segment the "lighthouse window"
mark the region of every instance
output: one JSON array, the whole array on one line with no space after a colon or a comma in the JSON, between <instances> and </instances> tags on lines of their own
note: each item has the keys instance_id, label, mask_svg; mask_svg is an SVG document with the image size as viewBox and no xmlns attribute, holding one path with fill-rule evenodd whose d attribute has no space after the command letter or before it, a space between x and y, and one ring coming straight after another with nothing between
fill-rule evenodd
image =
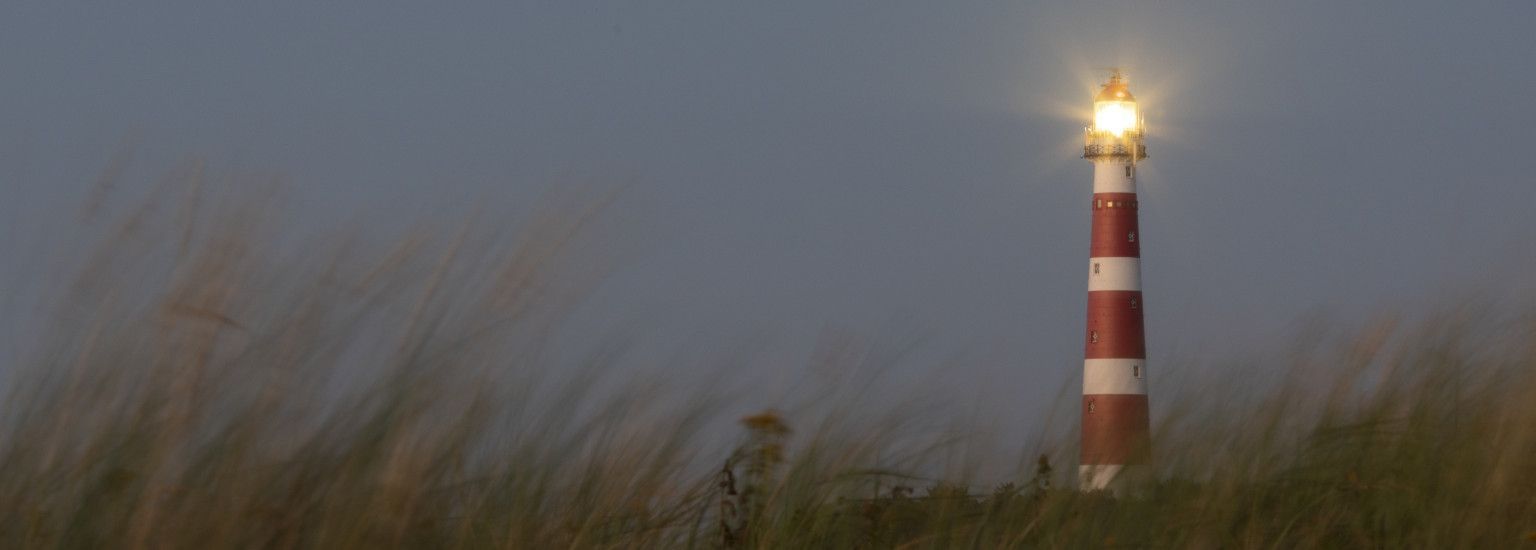
<instances>
[{"instance_id":1,"label":"lighthouse window","mask_svg":"<svg viewBox=\"0 0 1536 550\"><path fill-rule=\"evenodd\" d=\"M1104 207L1103 203L1105 202L1102 200L1095 200L1095 208L1097 209L1102 208Z\"/></svg>"},{"instance_id":2,"label":"lighthouse window","mask_svg":"<svg viewBox=\"0 0 1536 550\"><path fill-rule=\"evenodd\" d=\"M1094 274L1099 274L1100 272L1100 263L1095 263L1093 264L1092 269Z\"/></svg>"},{"instance_id":3,"label":"lighthouse window","mask_svg":"<svg viewBox=\"0 0 1536 550\"><path fill-rule=\"evenodd\" d=\"M1127 178L1132 177L1132 170L1133 170L1131 166L1127 165L1126 167L1125 165L1125 174Z\"/></svg>"},{"instance_id":4,"label":"lighthouse window","mask_svg":"<svg viewBox=\"0 0 1536 550\"><path fill-rule=\"evenodd\" d=\"M1139 303L1138 299L1133 297L1129 299L1129 305L1131 309L1138 309Z\"/></svg>"},{"instance_id":5,"label":"lighthouse window","mask_svg":"<svg viewBox=\"0 0 1536 550\"><path fill-rule=\"evenodd\" d=\"M1135 242L1136 240L1136 235L1134 231L1128 233L1128 242Z\"/></svg>"},{"instance_id":6,"label":"lighthouse window","mask_svg":"<svg viewBox=\"0 0 1536 550\"><path fill-rule=\"evenodd\" d=\"M1094 401L1090 400L1087 405L1087 412L1092 413L1095 411L1095 405Z\"/></svg>"},{"instance_id":7,"label":"lighthouse window","mask_svg":"<svg viewBox=\"0 0 1536 550\"><path fill-rule=\"evenodd\" d=\"M1141 370L1139 365L1133 365L1132 371L1133 377L1137 378L1141 378Z\"/></svg>"},{"instance_id":8,"label":"lighthouse window","mask_svg":"<svg viewBox=\"0 0 1536 550\"><path fill-rule=\"evenodd\" d=\"M1099 342L1099 335L1097 331L1091 331L1089 336L1090 342L1095 344Z\"/></svg>"}]
</instances>

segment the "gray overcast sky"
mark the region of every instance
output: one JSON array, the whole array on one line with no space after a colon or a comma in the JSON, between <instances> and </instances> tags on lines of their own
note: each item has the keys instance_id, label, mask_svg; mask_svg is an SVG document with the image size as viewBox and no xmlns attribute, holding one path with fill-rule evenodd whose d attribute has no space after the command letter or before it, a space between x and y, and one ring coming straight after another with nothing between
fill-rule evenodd
<instances>
[{"instance_id":1,"label":"gray overcast sky","mask_svg":"<svg viewBox=\"0 0 1536 550\"><path fill-rule=\"evenodd\" d=\"M787 342L808 340L830 325L868 334L922 335L936 358L911 379L940 379L1000 418L1040 418L1043 400L1080 375L1091 168L1076 148L1099 67L1124 66L1147 113L1152 157L1141 172L1146 289L1152 361L1241 351L1280 338L1298 318L1317 309L1355 316L1384 307L1427 303L1473 288L1528 302L1536 289L1536 156L1528 139L1536 128L1536 2L735 2L712 0L665 2L510 2L471 6L421 2L313 3L9 3L0 10L0 243L9 303L23 303L58 227L125 138L138 142L137 165L150 180L192 153L225 168L282 172L300 193L295 218L454 218L483 198L514 201L570 180L628 183L619 209L646 242L588 305L593 317L641 325L659 342L728 339L762 328Z\"/></svg>"}]
</instances>

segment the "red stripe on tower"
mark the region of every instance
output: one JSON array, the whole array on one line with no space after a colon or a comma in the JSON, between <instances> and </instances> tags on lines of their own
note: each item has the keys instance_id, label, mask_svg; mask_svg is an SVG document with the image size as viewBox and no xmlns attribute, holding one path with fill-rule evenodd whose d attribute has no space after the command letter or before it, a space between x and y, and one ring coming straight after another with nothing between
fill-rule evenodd
<instances>
[{"instance_id":1,"label":"red stripe on tower","mask_svg":"<svg viewBox=\"0 0 1536 550\"><path fill-rule=\"evenodd\" d=\"M1147 395L1101 394L1084 396L1083 401L1084 434L1081 452L1084 464L1097 465L1145 464L1149 450L1148 432L1143 428L1149 423Z\"/></svg>"},{"instance_id":2,"label":"red stripe on tower","mask_svg":"<svg viewBox=\"0 0 1536 550\"><path fill-rule=\"evenodd\" d=\"M1087 327L1088 332L1085 348L1085 359L1145 358L1143 318L1141 311L1141 292L1129 290L1089 291L1088 300Z\"/></svg>"},{"instance_id":3,"label":"red stripe on tower","mask_svg":"<svg viewBox=\"0 0 1536 550\"><path fill-rule=\"evenodd\" d=\"M1137 231L1138 220L1137 213L1138 202L1135 193L1095 193L1092 220L1092 232L1090 252L1091 257L1140 257L1140 240Z\"/></svg>"},{"instance_id":4,"label":"red stripe on tower","mask_svg":"<svg viewBox=\"0 0 1536 550\"><path fill-rule=\"evenodd\" d=\"M1085 132L1084 157L1094 163L1094 182L1083 393L1079 483L1083 490L1125 491L1147 476L1151 451L1142 291L1140 281L1141 240L1138 225L1138 202L1135 182L1137 162L1146 157L1142 124L1135 101L1120 74L1116 72L1094 100L1094 125Z\"/></svg>"}]
</instances>

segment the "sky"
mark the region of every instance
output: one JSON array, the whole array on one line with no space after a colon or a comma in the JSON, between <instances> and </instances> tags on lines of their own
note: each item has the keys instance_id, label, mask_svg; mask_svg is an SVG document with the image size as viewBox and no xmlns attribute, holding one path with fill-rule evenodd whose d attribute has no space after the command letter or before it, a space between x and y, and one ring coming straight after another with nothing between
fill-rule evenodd
<instances>
[{"instance_id":1,"label":"sky","mask_svg":"<svg viewBox=\"0 0 1536 550\"><path fill-rule=\"evenodd\" d=\"M921 341L919 359L889 374L888 387L950 392L999 425L1038 426L1055 394L1080 378L1092 173L1078 148L1095 84L1114 66L1126 71L1148 122L1150 159L1140 169L1144 286L1154 394L1185 381L1156 377L1160 365L1258 354L1319 313L1359 318L1384 309L1428 307L1473 292L1520 304L1536 298L1536 153L1527 138L1536 126L1536 4L1528 2L1208 2L1083 0L1034 2L677 2L267 2L7 3L0 11L0 271L9 347L27 339L28 299L47 285L50 260L71 243L57 235L114 155L132 143L134 171L151 181L193 155L224 171L278 173L294 193L290 226L344 219L379 228L404 220L460 219L484 201L521 202L573 183L623 186L613 207L637 245L582 308L593 326L634 327L657 351L758 338L801 350L834 330L877 341ZM692 362L664 375L765 381L762 405L772 405L803 389L802 371L770 360L726 365Z\"/></svg>"}]
</instances>

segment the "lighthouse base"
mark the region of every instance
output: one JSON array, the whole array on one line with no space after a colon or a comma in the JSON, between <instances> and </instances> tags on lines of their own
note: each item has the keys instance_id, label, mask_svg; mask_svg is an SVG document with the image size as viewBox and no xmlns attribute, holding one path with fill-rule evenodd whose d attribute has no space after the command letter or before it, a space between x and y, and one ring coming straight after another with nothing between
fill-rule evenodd
<instances>
[{"instance_id":1,"label":"lighthouse base","mask_svg":"<svg viewBox=\"0 0 1536 550\"><path fill-rule=\"evenodd\" d=\"M1152 479L1150 466L1145 465L1080 465L1079 470L1079 489L1084 492L1107 491L1116 496L1128 496L1139 494Z\"/></svg>"}]
</instances>

